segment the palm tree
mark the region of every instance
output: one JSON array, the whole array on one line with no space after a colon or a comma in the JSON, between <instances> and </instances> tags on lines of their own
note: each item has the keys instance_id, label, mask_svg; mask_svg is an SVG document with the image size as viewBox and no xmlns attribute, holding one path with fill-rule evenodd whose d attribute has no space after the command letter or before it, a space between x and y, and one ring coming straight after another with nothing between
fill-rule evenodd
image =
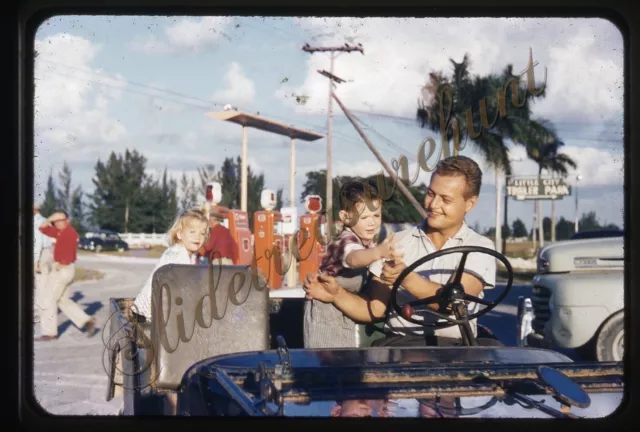
<instances>
[{"instance_id":1,"label":"palm tree","mask_svg":"<svg viewBox=\"0 0 640 432\"><path fill-rule=\"evenodd\" d=\"M520 77L513 74L513 66L508 64L500 75L493 74L486 76L470 76L470 57L466 53L460 63L450 59L453 69L452 77L445 77L442 72L433 72L429 74L429 81L422 89L423 100L418 102L417 119L420 125L436 132L441 132L442 125L447 123L449 107L451 105L450 123L457 123L458 127L446 127L447 142L454 138L454 131L459 130L459 142L471 140L477 150L481 152L486 163L494 169L504 171L507 175L511 175L511 164L506 139L520 145L528 132L531 113L531 104L532 95L519 85ZM517 90L518 107L511 103L514 86ZM499 101L501 97L505 99L501 109ZM483 103L486 107L483 121ZM543 92L535 97L545 97Z\"/></svg>"},{"instance_id":2,"label":"palm tree","mask_svg":"<svg viewBox=\"0 0 640 432\"><path fill-rule=\"evenodd\" d=\"M531 103L534 97L546 97L545 88L534 96L520 85L521 76L513 74L513 65L507 65L499 75L495 74L471 77L469 55L465 54L461 63L450 60L454 70L451 78L447 77L441 72L430 72L428 81L422 89L422 101L418 102L417 117L420 126L441 133L442 125L447 123L450 108L451 123L456 122L460 128L446 127L446 139L449 143L459 129L459 142L470 140L482 155L485 161L497 173L503 171L508 177L513 173L507 145L505 141L509 140L518 145L522 145L531 128ZM504 225L508 224L507 211L508 200L505 196ZM507 244L503 241L503 250Z\"/></svg>"},{"instance_id":3,"label":"palm tree","mask_svg":"<svg viewBox=\"0 0 640 432\"><path fill-rule=\"evenodd\" d=\"M558 174L563 178L567 176L569 167L576 169L577 163L569 156L558 151L565 144L559 137L553 124L549 121L544 119L530 122L528 130L522 137L523 143L526 147L528 157L538 164L538 178L540 178L544 169L551 174ZM538 199L538 226L541 245L542 245L544 237L542 222L541 201ZM552 200L551 241L555 241L555 200Z\"/></svg>"}]
</instances>

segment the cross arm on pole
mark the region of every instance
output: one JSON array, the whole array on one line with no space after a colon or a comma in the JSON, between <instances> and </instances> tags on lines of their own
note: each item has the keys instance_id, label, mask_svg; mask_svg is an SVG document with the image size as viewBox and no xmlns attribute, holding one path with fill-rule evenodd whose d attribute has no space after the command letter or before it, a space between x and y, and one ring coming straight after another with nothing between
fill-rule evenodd
<instances>
[{"instance_id":1,"label":"cross arm on pole","mask_svg":"<svg viewBox=\"0 0 640 432\"><path fill-rule=\"evenodd\" d=\"M341 46L319 47L312 47L307 43L301 48L305 51L310 53L319 52L339 51L348 52L352 52L357 51L364 55L364 50L361 44L354 46L350 45L347 43Z\"/></svg>"}]
</instances>

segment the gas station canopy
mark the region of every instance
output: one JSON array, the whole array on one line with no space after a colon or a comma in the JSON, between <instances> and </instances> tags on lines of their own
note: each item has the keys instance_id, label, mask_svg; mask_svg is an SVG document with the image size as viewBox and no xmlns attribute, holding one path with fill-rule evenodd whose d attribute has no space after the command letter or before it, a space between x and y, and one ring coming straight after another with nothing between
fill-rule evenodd
<instances>
[{"instance_id":1,"label":"gas station canopy","mask_svg":"<svg viewBox=\"0 0 640 432\"><path fill-rule=\"evenodd\" d=\"M214 119L232 122L244 126L262 130L281 135L287 136L293 139L299 139L305 141L314 141L324 137L324 135L308 130L300 129L277 122L255 115L239 111L224 111L207 113L206 115Z\"/></svg>"}]
</instances>

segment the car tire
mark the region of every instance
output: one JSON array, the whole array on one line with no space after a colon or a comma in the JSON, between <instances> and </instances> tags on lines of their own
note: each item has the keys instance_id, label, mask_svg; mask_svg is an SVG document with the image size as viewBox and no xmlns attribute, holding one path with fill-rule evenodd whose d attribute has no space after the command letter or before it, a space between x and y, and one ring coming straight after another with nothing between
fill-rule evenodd
<instances>
[{"instance_id":1,"label":"car tire","mask_svg":"<svg viewBox=\"0 0 640 432\"><path fill-rule=\"evenodd\" d=\"M614 361L622 361L624 352L624 313L618 312L608 319L603 325L596 338L595 349L596 359L601 362Z\"/></svg>"},{"instance_id":2,"label":"car tire","mask_svg":"<svg viewBox=\"0 0 640 432\"><path fill-rule=\"evenodd\" d=\"M125 251L124 247L118 247L117 250L117 252L122 253Z\"/></svg>"},{"instance_id":3,"label":"car tire","mask_svg":"<svg viewBox=\"0 0 640 432\"><path fill-rule=\"evenodd\" d=\"M100 245L96 245L95 247L95 251L96 253L100 253L102 250L102 246Z\"/></svg>"}]
</instances>

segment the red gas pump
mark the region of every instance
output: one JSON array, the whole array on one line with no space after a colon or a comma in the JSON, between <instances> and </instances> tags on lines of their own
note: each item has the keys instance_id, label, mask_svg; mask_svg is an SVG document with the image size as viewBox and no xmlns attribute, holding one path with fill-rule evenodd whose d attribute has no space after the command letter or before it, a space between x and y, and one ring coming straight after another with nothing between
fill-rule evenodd
<instances>
[{"instance_id":1,"label":"red gas pump","mask_svg":"<svg viewBox=\"0 0 640 432\"><path fill-rule=\"evenodd\" d=\"M251 265L253 256L251 248L251 232L249 226L248 213L240 210L232 209L218 205L222 198L221 187L220 183L216 182L207 183L206 190L206 200L211 203L211 215L227 220L227 226L238 247L238 262L233 263L237 265Z\"/></svg>"},{"instance_id":2,"label":"red gas pump","mask_svg":"<svg viewBox=\"0 0 640 432\"><path fill-rule=\"evenodd\" d=\"M299 259L299 274L298 279L300 284L303 284L307 274L317 272L321 264L326 248L325 229L325 217L320 214L322 207L322 201L320 196L316 195L310 195L305 198L305 208L308 212L300 217L300 227L298 233L297 240Z\"/></svg>"},{"instance_id":3,"label":"red gas pump","mask_svg":"<svg viewBox=\"0 0 640 432\"><path fill-rule=\"evenodd\" d=\"M264 210L254 212L254 249L257 268L261 269L267 279L267 283L270 289L278 289L282 287L283 277L284 242L282 232L282 217L279 211L274 211L277 201L275 191L264 189L261 195L261 205Z\"/></svg>"},{"instance_id":4,"label":"red gas pump","mask_svg":"<svg viewBox=\"0 0 640 432\"><path fill-rule=\"evenodd\" d=\"M248 213L240 210L229 210L228 214L229 228L235 239L238 246L238 262L234 264L245 266L245 265L252 265L253 253L251 246L251 233L249 225L249 220Z\"/></svg>"}]
</instances>

